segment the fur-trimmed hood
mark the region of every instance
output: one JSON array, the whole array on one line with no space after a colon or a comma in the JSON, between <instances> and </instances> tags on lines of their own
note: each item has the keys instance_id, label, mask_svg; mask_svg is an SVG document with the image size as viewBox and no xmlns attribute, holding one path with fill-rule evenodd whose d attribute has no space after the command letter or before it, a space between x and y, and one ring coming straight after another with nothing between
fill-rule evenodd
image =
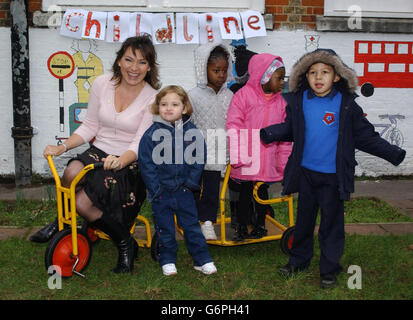
<instances>
[{"instance_id":1,"label":"fur-trimmed hood","mask_svg":"<svg viewBox=\"0 0 413 320\"><path fill-rule=\"evenodd\" d=\"M195 64L195 71L197 86L204 88L208 85L207 70L207 65L209 57L213 49L218 46L222 47L228 54L228 63L227 78L226 83L233 81L232 68L232 61L231 52L224 44L210 43L202 45L197 48L194 53Z\"/></svg>"},{"instance_id":2,"label":"fur-trimmed hood","mask_svg":"<svg viewBox=\"0 0 413 320\"><path fill-rule=\"evenodd\" d=\"M328 49L318 49L314 51L303 55L294 65L289 77L288 85L291 92L296 92L301 89L305 89L309 86L305 75L309 68L314 64L320 62L330 65L334 68L336 72L341 78L337 84L338 88L347 92L353 94L357 88L358 84L358 79L355 71L347 66L336 53L334 50Z\"/></svg>"}]
</instances>

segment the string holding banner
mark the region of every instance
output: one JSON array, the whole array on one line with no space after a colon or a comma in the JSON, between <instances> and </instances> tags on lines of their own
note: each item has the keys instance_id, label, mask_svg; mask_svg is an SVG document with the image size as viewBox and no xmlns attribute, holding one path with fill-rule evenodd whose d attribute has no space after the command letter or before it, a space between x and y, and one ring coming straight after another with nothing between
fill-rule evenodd
<instances>
[{"instance_id":1,"label":"string holding banner","mask_svg":"<svg viewBox=\"0 0 413 320\"><path fill-rule=\"evenodd\" d=\"M263 17L260 12L250 10L242 12L226 12L199 14L195 13L158 13L136 12L102 12L88 11L81 9L67 9L63 17L63 22L59 33L63 36L79 39L84 38L103 40L110 42L122 42L128 37L139 35L145 33L151 35L155 44L175 43L180 44L194 44L212 42L218 42L222 39L231 39L238 40L243 38L260 37L266 36L266 30Z\"/></svg>"}]
</instances>

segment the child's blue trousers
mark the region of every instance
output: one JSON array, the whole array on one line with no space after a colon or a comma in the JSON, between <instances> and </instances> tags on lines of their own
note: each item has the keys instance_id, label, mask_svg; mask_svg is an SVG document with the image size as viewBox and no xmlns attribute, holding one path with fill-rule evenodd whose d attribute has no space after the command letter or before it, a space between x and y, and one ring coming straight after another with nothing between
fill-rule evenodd
<instances>
[{"instance_id":1,"label":"child's blue trousers","mask_svg":"<svg viewBox=\"0 0 413 320\"><path fill-rule=\"evenodd\" d=\"M299 267L308 265L313 255L314 237L314 231L318 210L321 209L321 217L318 236L321 254L320 259L320 276L330 273L337 273L341 271L340 259L343 253L345 240L344 223L344 202L340 199L336 174L322 173L312 171L302 167L301 170L299 191L296 222L293 241L289 263L294 266Z\"/></svg>"},{"instance_id":2,"label":"child's blue trousers","mask_svg":"<svg viewBox=\"0 0 413 320\"><path fill-rule=\"evenodd\" d=\"M201 266L206 263L212 262L208 249L206 241L201 231L196 207L194 197L191 191L181 186L177 191L169 192L165 190L159 198L152 200L152 209L155 222L155 227L159 237L159 250L160 258L159 262L161 266L170 263L176 263L178 247L176 239L174 217L175 212L178 224L183 230L186 244L189 254L192 256L195 266Z\"/></svg>"}]
</instances>

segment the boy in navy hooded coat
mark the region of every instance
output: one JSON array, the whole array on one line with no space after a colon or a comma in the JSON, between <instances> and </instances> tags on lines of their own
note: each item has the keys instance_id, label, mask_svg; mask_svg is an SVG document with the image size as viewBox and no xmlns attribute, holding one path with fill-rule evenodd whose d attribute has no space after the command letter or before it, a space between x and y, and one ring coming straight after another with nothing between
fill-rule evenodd
<instances>
[{"instance_id":1,"label":"boy in navy hooded coat","mask_svg":"<svg viewBox=\"0 0 413 320\"><path fill-rule=\"evenodd\" d=\"M356 102L357 74L345 64L334 51L329 49L318 49L301 57L294 66L289 78L290 93L283 95L288 105L285 110L287 114L284 123L274 125L261 129L260 136L264 143L270 143L274 141L294 141L293 150L285 168L283 186L283 194L299 193L298 200L297 217L290 257L287 265L279 269L281 274L288 276L307 269L313 254L313 235L318 209L321 208L321 220L318 234L321 252L320 263L321 288L334 287L337 275L342 271L340 260L343 252L345 239L344 224L344 200L349 200L350 193L354 192L355 154L355 148L384 159L397 166L403 161L406 152L396 145L392 145L375 132L374 127L365 117L362 109Z\"/></svg>"}]
</instances>

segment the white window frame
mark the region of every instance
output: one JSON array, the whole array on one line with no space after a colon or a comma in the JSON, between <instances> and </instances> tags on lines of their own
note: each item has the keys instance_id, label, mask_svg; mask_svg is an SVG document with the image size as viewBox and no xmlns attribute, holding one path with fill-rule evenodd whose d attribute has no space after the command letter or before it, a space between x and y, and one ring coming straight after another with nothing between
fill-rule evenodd
<instances>
[{"instance_id":1,"label":"white window frame","mask_svg":"<svg viewBox=\"0 0 413 320\"><path fill-rule=\"evenodd\" d=\"M265 0L114 0L42 0L42 11L58 11L57 9L64 10L70 8L80 8L88 10L103 11L132 11L151 12L212 12L235 11L255 10L264 13L265 11Z\"/></svg>"},{"instance_id":2,"label":"white window frame","mask_svg":"<svg viewBox=\"0 0 413 320\"><path fill-rule=\"evenodd\" d=\"M324 0L324 16L329 16L348 17L354 15L354 10L348 8L352 6L359 6L361 9L361 17L376 18L413 18L413 1L411 0L361 0Z\"/></svg>"}]
</instances>

